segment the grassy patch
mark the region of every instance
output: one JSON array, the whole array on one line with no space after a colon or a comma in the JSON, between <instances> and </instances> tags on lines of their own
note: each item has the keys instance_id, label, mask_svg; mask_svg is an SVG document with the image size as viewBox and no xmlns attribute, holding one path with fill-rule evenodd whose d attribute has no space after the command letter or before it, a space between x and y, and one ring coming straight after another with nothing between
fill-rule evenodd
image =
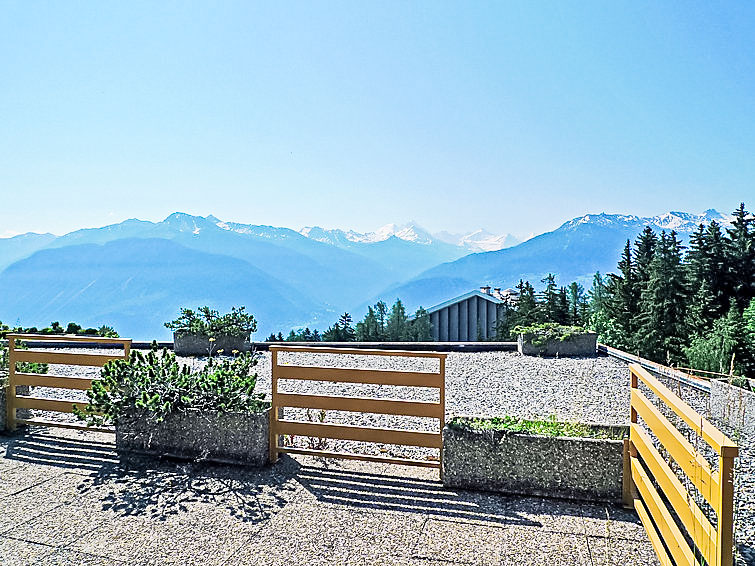
<instances>
[{"instance_id":1,"label":"grassy patch","mask_svg":"<svg viewBox=\"0 0 755 566\"><path fill-rule=\"evenodd\" d=\"M488 430L512 433L524 433L544 436L559 437L578 437L602 439L621 439L625 437L625 427L598 427L580 423L574 423L557 421L553 416L546 420L531 420L509 416L502 417L483 418L473 417L456 417L448 423L450 427L459 430Z\"/></svg>"}]
</instances>

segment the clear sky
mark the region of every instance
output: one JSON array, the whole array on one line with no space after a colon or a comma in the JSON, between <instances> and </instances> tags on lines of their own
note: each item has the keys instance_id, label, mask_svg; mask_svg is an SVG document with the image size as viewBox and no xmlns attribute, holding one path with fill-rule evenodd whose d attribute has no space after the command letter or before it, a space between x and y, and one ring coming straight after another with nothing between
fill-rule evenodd
<instances>
[{"instance_id":1,"label":"clear sky","mask_svg":"<svg viewBox=\"0 0 755 566\"><path fill-rule=\"evenodd\" d=\"M743 199L755 209L755 2L435 2L108 2L22 2L0 3L0 235L39 230L61 233L80 227L104 225L131 217L158 220L177 210L242 222L288 226L318 225L369 230L385 223L415 220L430 230L464 231L479 228L522 235L551 229L573 216L602 211L651 215L671 210L698 212L710 207L729 212Z\"/></svg>"}]
</instances>

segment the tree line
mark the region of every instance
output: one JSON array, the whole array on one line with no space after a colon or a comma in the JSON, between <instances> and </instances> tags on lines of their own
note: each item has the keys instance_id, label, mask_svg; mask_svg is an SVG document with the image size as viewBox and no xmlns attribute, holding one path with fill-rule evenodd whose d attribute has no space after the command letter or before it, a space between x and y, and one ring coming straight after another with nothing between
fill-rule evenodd
<instances>
[{"instance_id":1,"label":"tree line","mask_svg":"<svg viewBox=\"0 0 755 566\"><path fill-rule=\"evenodd\" d=\"M725 229L714 221L707 225L701 224L691 236L689 248L686 252L674 231L657 234L647 226L632 244L628 239L618 264L618 272L598 281L598 288L593 297L591 324L604 343L666 365L689 364L693 369L749 376L755 375L755 220L742 203L734 212L732 224Z\"/></svg>"},{"instance_id":2,"label":"tree line","mask_svg":"<svg viewBox=\"0 0 755 566\"><path fill-rule=\"evenodd\" d=\"M381 342L428 341L432 340L432 329L429 315L423 307L418 308L413 317L409 317L401 300L397 299L390 310L385 302L379 301L373 306L368 307L368 311L363 320L354 324L350 313L343 313L334 324L321 333L317 330L312 331L308 328L296 330L292 329L285 339L281 333L270 335L266 341L271 342L289 341L294 342L350 342L354 341L365 342Z\"/></svg>"}]
</instances>

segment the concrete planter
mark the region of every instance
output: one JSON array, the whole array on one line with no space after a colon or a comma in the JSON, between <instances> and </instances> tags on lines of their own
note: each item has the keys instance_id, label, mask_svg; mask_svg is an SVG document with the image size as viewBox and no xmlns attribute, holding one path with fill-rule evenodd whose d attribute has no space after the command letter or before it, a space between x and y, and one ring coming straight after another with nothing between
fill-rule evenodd
<instances>
[{"instance_id":1,"label":"concrete planter","mask_svg":"<svg viewBox=\"0 0 755 566\"><path fill-rule=\"evenodd\" d=\"M724 423L725 425L742 434L755 435L755 393L730 384L725 380L710 380L710 411L713 418Z\"/></svg>"},{"instance_id":2,"label":"concrete planter","mask_svg":"<svg viewBox=\"0 0 755 566\"><path fill-rule=\"evenodd\" d=\"M192 334L178 333L174 332L174 351L176 355L185 356L207 356L210 352L215 353L222 349L224 354L229 355L235 350L242 352L247 352L251 350L250 336L240 337L225 335L221 335L215 336L215 342L210 342L210 336Z\"/></svg>"},{"instance_id":3,"label":"concrete planter","mask_svg":"<svg viewBox=\"0 0 755 566\"><path fill-rule=\"evenodd\" d=\"M585 438L551 437L486 430L462 430L446 426L443 431L443 482L448 487L580 500L619 502L622 496L623 457L623 441Z\"/></svg>"},{"instance_id":4,"label":"concrete planter","mask_svg":"<svg viewBox=\"0 0 755 566\"><path fill-rule=\"evenodd\" d=\"M533 335L529 334L518 334L518 350L520 354L536 356L552 356L567 357L590 356L596 355L597 347L597 333L585 333L576 335L566 340L562 341L558 340L548 340L545 344L538 346L532 344Z\"/></svg>"},{"instance_id":5,"label":"concrete planter","mask_svg":"<svg viewBox=\"0 0 755 566\"><path fill-rule=\"evenodd\" d=\"M116 448L120 455L139 454L173 457L182 459L203 460L260 467L268 463L269 451L269 409L261 413L249 414L230 413L226 414L209 413L196 411L170 414L161 423L155 423L146 412L136 412L118 419L116 426Z\"/></svg>"},{"instance_id":6,"label":"concrete planter","mask_svg":"<svg viewBox=\"0 0 755 566\"><path fill-rule=\"evenodd\" d=\"M7 386L0 386L0 432L6 432L7 414ZM29 409L17 409L17 418L28 419L32 415ZM24 395L30 395L30 386L25 385L23 386L17 386L17 394ZM4 379L1 376L0 379Z\"/></svg>"}]
</instances>

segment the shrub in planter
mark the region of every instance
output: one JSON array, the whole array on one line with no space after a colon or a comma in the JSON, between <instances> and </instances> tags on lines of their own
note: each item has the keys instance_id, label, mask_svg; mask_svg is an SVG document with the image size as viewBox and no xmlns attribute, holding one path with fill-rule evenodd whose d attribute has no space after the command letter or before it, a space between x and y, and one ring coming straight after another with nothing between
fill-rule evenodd
<instances>
[{"instance_id":1,"label":"shrub in planter","mask_svg":"<svg viewBox=\"0 0 755 566\"><path fill-rule=\"evenodd\" d=\"M510 417L489 419L477 418L454 418L443 429L443 483L450 487L583 500L612 501L621 501L623 466L623 439L628 433L627 427L562 423L552 420L544 421L531 421Z\"/></svg>"},{"instance_id":2,"label":"shrub in planter","mask_svg":"<svg viewBox=\"0 0 755 566\"><path fill-rule=\"evenodd\" d=\"M524 327L520 326L514 327L514 333L518 334L518 349L520 354L546 356L592 356L596 355L597 339L597 334L586 330L581 327L560 325L556 323L545 323Z\"/></svg>"},{"instance_id":3,"label":"shrub in planter","mask_svg":"<svg viewBox=\"0 0 755 566\"><path fill-rule=\"evenodd\" d=\"M264 394L254 393L257 376L252 371L257 359L253 353L245 353L221 360L211 357L204 368L196 370L178 363L174 354L164 349L158 352L155 346L146 354L133 350L128 360L112 360L104 366L101 380L95 381L88 393L90 404L85 411L77 411L78 416L92 424L116 424L116 448L122 453L141 453L247 464L262 466L268 459L268 403L263 400Z\"/></svg>"},{"instance_id":4,"label":"shrub in planter","mask_svg":"<svg viewBox=\"0 0 755 566\"><path fill-rule=\"evenodd\" d=\"M166 328L173 330L174 338L174 350L177 355L212 355L216 353L230 353L234 351L245 352L250 351L251 347L250 337L252 332L256 331L256 321L253 315L245 312L245 307L232 307L231 312L221 315L217 311L206 306L198 308L196 312L190 309L182 309L179 318L165 324Z\"/></svg>"}]
</instances>

